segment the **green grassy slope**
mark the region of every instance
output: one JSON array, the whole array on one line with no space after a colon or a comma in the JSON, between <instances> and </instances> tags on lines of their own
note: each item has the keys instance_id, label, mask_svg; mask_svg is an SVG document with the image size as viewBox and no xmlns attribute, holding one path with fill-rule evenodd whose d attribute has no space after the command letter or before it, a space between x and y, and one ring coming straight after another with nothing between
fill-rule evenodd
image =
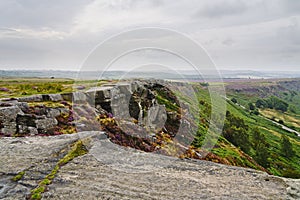
<instances>
[{"instance_id":1,"label":"green grassy slope","mask_svg":"<svg viewBox=\"0 0 300 200\"><path fill-rule=\"evenodd\" d=\"M228 110L235 115L243 119L247 123L249 127L257 127L261 133L263 133L269 146L268 149L269 154L268 158L269 162L268 171L275 175L300 178L300 138L294 134L281 128L279 125L273 123L271 120L279 121L280 119L283 120L285 125L296 130L300 130L297 126L299 122L299 115L300 101L296 101L300 98L298 87L299 81L290 80L292 81L284 81L285 84L290 86L294 84L294 90L291 90L291 87L287 88L283 86L281 81L276 82L272 82L272 86L268 85L263 85L259 82L254 85L253 88L249 87L246 89L242 89L238 90L228 87L227 96L229 99L234 98L237 100L237 104L230 101L228 101ZM253 112L249 110L248 104L251 103L255 105L255 102L259 99L265 99L271 96L275 96L289 105L289 111L284 112L273 109L260 109L260 114L258 115L253 114ZM281 137L284 135L288 137L292 145L293 151L295 152L294 156L289 158L282 152ZM253 148L249 153L252 157L258 150ZM238 105L243 105L246 109L245 109ZM258 90L251 90L255 87Z\"/></svg>"}]
</instances>

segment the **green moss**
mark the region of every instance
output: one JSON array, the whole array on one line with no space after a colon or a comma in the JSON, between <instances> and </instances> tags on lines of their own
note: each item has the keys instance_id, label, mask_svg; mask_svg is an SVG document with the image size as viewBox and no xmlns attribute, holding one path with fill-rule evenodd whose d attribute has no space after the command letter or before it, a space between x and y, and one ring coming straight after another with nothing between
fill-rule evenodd
<instances>
[{"instance_id":1,"label":"green moss","mask_svg":"<svg viewBox=\"0 0 300 200\"><path fill-rule=\"evenodd\" d=\"M47 185L51 184L52 181L47 178L45 178L41 183L41 185Z\"/></svg>"},{"instance_id":2,"label":"green moss","mask_svg":"<svg viewBox=\"0 0 300 200\"><path fill-rule=\"evenodd\" d=\"M35 189L31 190L31 198L29 199L41 199L42 195L46 189L47 185L50 185L58 172L61 166L65 165L66 164L75 158L79 156L81 156L87 153L88 151L84 145L82 140L78 140L78 141L74 143L71 147L71 150L60 160L58 162L53 169L50 174L47 175L38 185Z\"/></svg>"},{"instance_id":3,"label":"green moss","mask_svg":"<svg viewBox=\"0 0 300 200\"><path fill-rule=\"evenodd\" d=\"M25 174L25 171L20 171L22 172L19 172L16 176L12 178L13 179L11 180L16 182L22 179Z\"/></svg>"},{"instance_id":4,"label":"green moss","mask_svg":"<svg viewBox=\"0 0 300 200\"><path fill-rule=\"evenodd\" d=\"M172 111L178 111L179 109L179 107L175 104L174 104L168 100L159 95L157 95L156 98L157 102L162 105L165 105L167 110Z\"/></svg>"},{"instance_id":5,"label":"green moss","mask_svg":"<svg viewBox=\"0 0 300 200\"><path fill-rule=\"evenodd\" d=\"M45 186L41 185L38 186L38 187L32 190L31 191L31 199L35 199L36 200L41 199L42 195L42 194L45 190Z\"/></svg>"},{"instance_id":6,"label":"green moss","mask_svg":"<svg viewBox=\"0 0 300 200\"><path fill-rule=\"evenodd\" d=\"M57 173L59 169L59 167L57 164L55 167L51 172L51 173L46 176L46 179L52 180L56 177L55 176Z\"/></svg>"},{"instance_id":7,"label":"green moss","mask_svg":"<svg viewBox=\"0 0 300 200\"><path fill-rule=\"evenodd\" d=\"M66 126L63 126L59 131L60 133L65 134L71 134L76 133L76 128L73 126L68 126L70 125Z\"/></svg>"},{"instance_id":8,"label":"green moss","mask_svg":"<svg viewBox=\"0 0 300 200\"><path fill-rule=\"evenodd\" d=\"M45 101L43 102L29 102L28 105L33 107L36 106L44 106L50 108L63 108L66 106L62 104L59 102Z\"/></svg>"},{"instance_id":9,"label":"green moss","mask_svg":"<svg viewBox=\"0 0 300 200\"><path fill-rule=\"evenodd\" d=\"M71 150L72 151L69 151L67 155L58 162L58 165L61 166L67 163L72 160L76 157L86 154L88 151L85 146L81 140L80 140L76 142L73 146Z\"/></svg>"}]
</instances>

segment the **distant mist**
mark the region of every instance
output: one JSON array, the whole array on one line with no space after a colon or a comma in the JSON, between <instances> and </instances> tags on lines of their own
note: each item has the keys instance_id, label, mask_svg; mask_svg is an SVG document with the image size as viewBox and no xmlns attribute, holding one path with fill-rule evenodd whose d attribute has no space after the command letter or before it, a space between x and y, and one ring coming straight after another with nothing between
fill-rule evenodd
<instances>
[{"instance_id":1,"label":"distant mist","mask_svg":"<svg viewBox=\"0 0 300 200\"><path fill-rule=\"evenodd\" d=\"M175 80L192 80L199 81L203 80L203 76L206 79L214 79L219 76L208 71L200 72L201 76L198 72L192 71L178 71L177 73L171 72L139 71L134 71L130 72L124 71L108 71L104 72L86 71L79 71L81 72L73 71L47 70L0 70L0 78L11 78L15 77L22 78L22 77L27 78L31 77L44 78L65 78L76 79L78 76L82 79L118 79L141 78L170 79ZM300 71L257 71L241 70L237 71L225 70L221 70L220 73L223 79L227 79L238 78L243 79L282 78L300 78Z\"/></svg>"}]
</instances>

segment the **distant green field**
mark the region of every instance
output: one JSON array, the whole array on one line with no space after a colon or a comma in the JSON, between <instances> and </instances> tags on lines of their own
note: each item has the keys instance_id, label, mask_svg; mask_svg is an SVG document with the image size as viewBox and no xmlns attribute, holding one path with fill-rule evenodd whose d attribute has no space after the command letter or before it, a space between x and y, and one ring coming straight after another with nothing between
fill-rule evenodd
<instances>
[{"instance_id":1,"label":"distant green field","mask_svg":"<svg viewBox=\"0 0 300 200\"><path fill-rule=\"evenodd\" d=\"M0 98L19 97L23 96L27 96L37 94L47 94L64 93L71 92L76 90L76 86L83 86L87 88L93 87L108 82L106 81L98 81L90 80L76 81L69 79L62 79L30 78L0 78Z\"/></svg>"},{"instance_id":2,"label":"distant green field","mask_svg":"<svg viewBox=\"0 0 300 200\"><path fill-rule=\"evenodd\" d=\"M23 79L19 78L17 79L0 79L0 98L17 97L22 96L26 96L36 94L61 93L73 91L72 90L72 85L74 81L66 79L45 79L33 78Z\"/></svg>"}]
</instances>

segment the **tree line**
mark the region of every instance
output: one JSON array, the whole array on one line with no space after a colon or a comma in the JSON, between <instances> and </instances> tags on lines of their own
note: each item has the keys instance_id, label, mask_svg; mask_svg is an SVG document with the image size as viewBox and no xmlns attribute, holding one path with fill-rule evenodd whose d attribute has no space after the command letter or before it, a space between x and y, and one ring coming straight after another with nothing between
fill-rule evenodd
<instances>
[{"instance_id":1,"label":"tree line","mask_svg":"<svg viewBox=\"0 0 300 200\"><path fill-rule=\"evenodd\" d=\"M267 108L274 109L279 111L286 112L288 110L289 104L282 100L274 96L269 97L271 98L265 99L260 99L256 101L256 107L259 108Z\"/></svg>"},{"instance_id":2,"label":"tree line","mask_svg":"<svg viewBox=\"0 0 300 200\"><path fill-rule=\"evenodd\" d=\"M270 147L265 136L257 127L251 128L247 125L243 119L238 117L227 111L226 118L223 130L223 136L234 145L240 148L241 150L250 155L262 166L266 168L270 167ZM296 155L291 142L288 136L282 135L280 143L280 148L281 154L287 158L291 158ZM253 149L253 151L250 150Z\"/></svg>"}]
</instances>

